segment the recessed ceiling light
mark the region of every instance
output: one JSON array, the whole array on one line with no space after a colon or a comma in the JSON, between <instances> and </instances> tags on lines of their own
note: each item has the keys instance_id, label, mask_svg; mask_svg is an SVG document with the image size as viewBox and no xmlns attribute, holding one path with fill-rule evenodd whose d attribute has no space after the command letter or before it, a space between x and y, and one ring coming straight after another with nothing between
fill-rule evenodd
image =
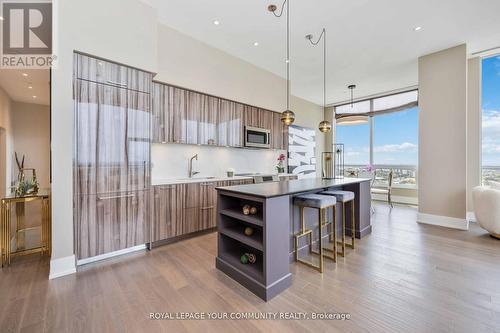
<instances>
[{"instance_id":1,"label":"recessed ceiling light","mask_svg":"<svg viewBox=\"0 0 500 333\"><path fill-rule=\"evenodd\" d=\"M23 76L26 77L29 75L26 73L22 73Z\"/></svg>"},{"instance_id":2,"label":"recessed ceiling light","mask_svg":"<svg viewBox=\"0 0 500 333\"><path fill-rule=\"evenodd\" d=\"M255 46L259 46L259 43L258 42L254 42L253 45Z\"/></svg>"},{"instance_id":3,"label":"recessed ceiling light","mask_svg":"<svg viewBox=\"0 0 500 333\"><path fill-rule=\"evenodd\" d=\"M33 88L32 84L29 84L28 87L28 89L32 89Z\"/></svg>"},{"instance_id":4,"label":"recessed ceiling light","mask_svg":"<svg viewBox=\"0 0 500 333\"><path fill-rule=\"evenodd\" d=\"M4 20L3 16L0 16L0 21L3 21Z\"/></svg>"},{"instance_id":5,"label":"recessed ceiling light","mask_svg":"<svg viewBox=\"0 0 500 333\"><path fill-rule=\"evenodd\" d=\"M218 20L214 20L213 23L215 25L220 25L220 21Z\"/></svg>"},{"instance_id":6,"label":"recessed ceiling light","mask_svg":"<svg viewBox=\"0 0 500 333\"><path fill-rule=\"evenodd\" d=\"M31 96L35 99L38 97L35 95Z\"/></svg>"},{"instance_id":7,"label":"recessed ceiling light","mask_svg":"<svg viewBox=\"0 0 500 333\"><path fill-rule=\"evenodd\" d=\"M422 28L421 26L418 26L414 28L415 31L419 31L423 29Z\"/></svg>"}]
</instances>

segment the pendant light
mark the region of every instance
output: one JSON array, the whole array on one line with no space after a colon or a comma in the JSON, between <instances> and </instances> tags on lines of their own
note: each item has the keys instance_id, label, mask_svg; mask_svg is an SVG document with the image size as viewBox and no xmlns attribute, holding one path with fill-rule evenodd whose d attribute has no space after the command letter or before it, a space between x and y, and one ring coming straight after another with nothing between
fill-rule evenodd
<instances>
[{"instance_id":1,"label":"pendant light","mask_svg":"<svg viewBox=\"0 0 500 333\"><path fill-rule=\"evenodd\" d=\"M286 18L287 22L286 45L286 110L281 113L281 122L287 126L292 124L295 120L295 113L290 110L290 15L289 4L290 0L285 0L283 3L279 14L276 13L277 7L276 5L269 5L267 10L271 12L277 17L281 17L283 13L285 5L286 3Z\"/></svg>"},{"instance_id":2,"label":"pendant light","mask_svg":"<svg viewBox=\"0 0 500 333\"><path fill-rule=\"evenodd\" d=\"M327 108L326 107L326 74L327 52L326 34L326 30L324 27L317 41L313 41L313 35L311 34L306 35L306 39L308 39L313 46L318 45L322 38L323 40L323 109ZM317 128L323 133L327 133L331 131L332 127L331 123L326 120L322 120Z\"/></svg>"},{"instance_id":3,"label":"pendant light","mask_svg":"<svg viewBox=\"0 0 500 333\"><path fill-rule=\"evenodd\" d=\"M350 90L351 104L351 108L353 108L354 100L353 92L356 87L355 83L350 85L349 84L347 88Z\"/></svg>"}]
</instances>

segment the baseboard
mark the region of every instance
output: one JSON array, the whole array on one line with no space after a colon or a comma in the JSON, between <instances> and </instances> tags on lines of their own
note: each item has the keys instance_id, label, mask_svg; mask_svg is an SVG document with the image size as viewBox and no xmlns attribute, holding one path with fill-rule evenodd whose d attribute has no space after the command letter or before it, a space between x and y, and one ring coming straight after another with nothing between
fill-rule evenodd
<instances>
[{"instance_id":1,"label":"baseboard","mask_svg":"<svg viewBox=\"0 0 500 333\"><path fill-rule=\"evenodd\" d=\"M78 260L77 262L77 266L79 266L99 261L126 254L138 251L145 250L147 245L143 244L136 246L132 247L121 250L115 251L92 257Z\"/></svg>"},{"instance_id":2,"label":"baseboard","mask_svg":"<svg viewBox=\"0 0 500 333\"><path fill-rule=\"evenodd\" d=\"M396 196L392 196L391 198L393 203L407 204L414 205L418 205L418 197L414 197ZM387 202L387 195L379 194L372 194L372 200L378 201L382 201Z\"/></svg>"},{"instance_id":3,"label":"baseboard","mask_svg":"<svg viewBox=\"0 0 500 333\"><path fill-rule=\"evenodd\" d=\"M456 229L463 230L469 230L469 223L467 219L463 219L451 217L435 215L430 214L418 213L417 216L417 222L419 223L439 226Z\"/></svg>"},{"instance_id":4,"label":"baseboard","mask_svg":"<svg viewBox=\"0 0 500 333\"><path fill-rule=\"evenodd\" d=\"M55 259L50 260L50 267L49 280L69 275L76 273L75 256L71 255L66 257Z\"/></svg>"},{"instance_id":5,"label":"baseboard","mask_svg":"<svg viewBox=\"0 0 500 333\"><path fill-rule=\"evenodd\" d=\"M475 215L475 213L473 212L467 212L466 217L467 221L470 222L474 223L477 222Z\"/></svg>"}]
</instances>

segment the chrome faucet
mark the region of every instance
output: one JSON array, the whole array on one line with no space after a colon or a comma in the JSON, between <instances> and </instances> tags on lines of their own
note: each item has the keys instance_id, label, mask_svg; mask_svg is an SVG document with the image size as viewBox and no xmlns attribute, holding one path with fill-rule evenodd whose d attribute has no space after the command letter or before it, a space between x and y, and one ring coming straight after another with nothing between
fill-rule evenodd
<instances>
[{"instance_id":1,"label":"chrome faucet","mask_svg":"<svg viewBox=\"0 0 500 333\"><path fill-rule=\"evenodd\" d=\"M198 160L198 154L195 154L194 156L190 158L189 163L189 168L188 170L189 178L191 178L195 175L200 173L196 171L193 171L193 161L194 159Z\"/></svg>"}]
</instances>

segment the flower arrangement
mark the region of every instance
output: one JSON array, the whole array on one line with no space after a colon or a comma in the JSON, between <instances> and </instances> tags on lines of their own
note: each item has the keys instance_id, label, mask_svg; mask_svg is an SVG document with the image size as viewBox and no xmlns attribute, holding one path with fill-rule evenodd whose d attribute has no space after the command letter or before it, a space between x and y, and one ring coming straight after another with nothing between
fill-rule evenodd
<instances>
[{"instance_id":1,"label":"flower arrangement","mask_svg":"<svg viewBox=\"0 0 500 333\"><path fill-rule=\"evenodd\" d=\"M285 171L284 162L286 158L286 155L282 153L277 157L278 164L276 166L278 173L284 173Z\"/></svg>"},{"instance_id":2,"label":"flower arrangement","mask_svg":"<svg viewBox=\"0 0 500 333\"><path fill-rule=\"evenodd\" d=\"M366 171L371 173L371 172L375 171L375 167L373 165L369 164L368 164L365 169Z\"/></svg>"}]
</instances>

